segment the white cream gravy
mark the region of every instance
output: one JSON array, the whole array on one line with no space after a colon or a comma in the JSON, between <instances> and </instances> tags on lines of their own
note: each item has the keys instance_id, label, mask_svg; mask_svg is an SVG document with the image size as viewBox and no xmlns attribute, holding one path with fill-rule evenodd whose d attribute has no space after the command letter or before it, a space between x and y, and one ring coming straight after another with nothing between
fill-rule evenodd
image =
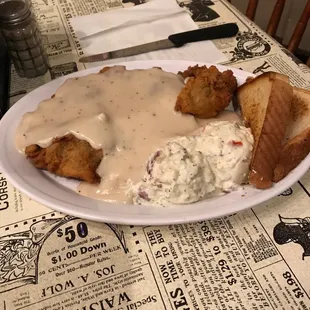
<instances>
[{"instance_id":1,"label":"white cream gravy","mask_svg":"<svg viewBox=\"0 0 310 310\"><path fill-rule=\"evenodd\" d=\"M184 115L174 111L175 101L184 84L182 77L156 68L144 70L137 70L127 71L124 67L116 66L101 74L93 74L82 77L67 80L57 91L54 97L40 103L37 109L24 115L16 133L16 146L22 153L27 145L36 144L46 148L51 144L53 139L71 133L80 139L86 140L96 149L103 149L104 157L96 172L102 177L100 185L93 185L82 182L77 190L82 194L97 199L113 202L131 202L130 191L131 185L141 180L144 173L145 164L150 154L158 149L169 139L178 136L190 134L208 122L220 119L196 120L192 115ZM220 120L239 120L238 116L231 112L223 112Z\"/></svg>"}]
</instances>

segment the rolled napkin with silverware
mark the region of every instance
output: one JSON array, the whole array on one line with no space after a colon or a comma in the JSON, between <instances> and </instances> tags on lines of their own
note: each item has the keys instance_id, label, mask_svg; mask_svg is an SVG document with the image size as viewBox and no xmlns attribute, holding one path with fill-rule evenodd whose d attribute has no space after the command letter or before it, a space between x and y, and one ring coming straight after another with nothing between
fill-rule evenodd
<instances>
[{"instance_id":1,"label":"rolled napkin with silverware","mask_svg":"<svg viewBox=\"0 0 310 310\"><path fill-rule=\"evenodd\" d=\"M198 30L198 27L192 19L188 11L180 7L175 0L152 0L144 4L128 8L120 9L84 16L75 17L71 19L71 23L82 46L84 54L83 57L114 51L127 48L133 48L147 43L165 40L172 35L189 31ZM198 61L217 63L227 60L223 53L210 41L203 41L191 43L187 39L182 48L167 49L167 41L162 43L163 49L145 49L137 53L137 49L133 51L120 54L109 54L109 59L105 63L115 62L114 58L121 58L120 61L124 61L150 59L173 59L186 60L191 59ZM96 58L80 59L84 62L99 61L104 60L104 58ZM232 37L238 30L236 24L234 28L230 30ZM206 39L213 39L212 35Z\"/></svg>"}]
</instances>

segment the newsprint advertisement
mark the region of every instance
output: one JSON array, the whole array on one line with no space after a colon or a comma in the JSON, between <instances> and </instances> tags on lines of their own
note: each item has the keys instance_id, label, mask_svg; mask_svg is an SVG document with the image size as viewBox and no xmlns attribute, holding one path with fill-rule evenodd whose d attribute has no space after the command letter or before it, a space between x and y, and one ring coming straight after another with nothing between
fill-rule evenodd
<instances>
[{"instance_id":1,"label":"newsprint advertisement","mask_svg":"<svg viewBox=\"0 0 310 310\"><path fill-rule=\"evenodd\" d=\"M171 310L214 309L222 310L229 309L243 310L248 309L310 309L310 284L308 271L310 267L310 174L276 198L263 205L223 218L183 225L151 227L124 226L92 222L51 211L26 197L7 183L5 177L1 175L0 218L0 310L61 310L65 309L82 310L102 310L167 309Z\"/></svg>"},{"instance_id":2,"label":"newsprint advertisement","mask_svg":"<svg viewBox=\"0 0 310 310\"><path fill-rule=\"evenodd\" d=\"M25 196L7 182L6 177L0 171L0 310L150 310L194 310L198 309L221 310L252 310L266 309L303 310L310 309L310 173L306 174L300 181L277 197L263 204L239 213L221 218L189 224L165 226L125 226L92 222L53 211ZM257 74L268 71L277 71L289 75L293 84L310 90L310 70L243 16L226 1L193 0L189 1L178 1L179 5L189 10L194 21L201 27L210 26L232 21L238 23L241 32L234 38L215 41L216 46L228 57L225 64ZM143 1L93 0L33 0L33 7L41 27L50 61L50 71L43 77L29 80L19 78L12 68L11 100L12 104L33 89L55 78L87 68L77 61L83 52L70 24L70 17L123 8L127 5L143 5Z\"/></svg>"}]
</instances>

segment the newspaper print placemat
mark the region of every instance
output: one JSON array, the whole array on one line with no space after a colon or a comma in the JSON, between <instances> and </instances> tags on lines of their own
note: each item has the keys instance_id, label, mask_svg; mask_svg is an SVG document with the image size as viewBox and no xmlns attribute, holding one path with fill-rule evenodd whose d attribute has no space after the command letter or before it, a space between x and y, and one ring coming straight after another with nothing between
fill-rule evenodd
<instances>
[{"instance_id":1,"label":"newspaper print placemat","mask_svg":"<svg viewBox=\"0 0 310 310\"><path fill-rule=\"evenodd\" d=\"M9 184L0 172L0 310L19 310L23 309L42 310L106 310L161 309L178 310L207 309L213 310L274 309L310 309L310 283L308 275L310 264L310 173L278 197L249 210L218 219L190 224L159 227L138 227L96 223L55 212L31 200ZM277 71L288 75L294 85L310 90L310 70L228 3L224 1L194 0L177 2L192 13L192 18L202 27L220 24L226 22L237 22L241 33L235 38L218 40L214 43L229 59L225 64L257 74L268 71ZM33 5L43 33L51 65L50 71L43 77L29 80L19 78L12 68L11 104L31 90L55 78L87 67L77 62L83 52L70 24L70 17L140 4L141 0L124 1L116 0L44 0L40 1L34 0Z\"/></svg>"}]
</instances>

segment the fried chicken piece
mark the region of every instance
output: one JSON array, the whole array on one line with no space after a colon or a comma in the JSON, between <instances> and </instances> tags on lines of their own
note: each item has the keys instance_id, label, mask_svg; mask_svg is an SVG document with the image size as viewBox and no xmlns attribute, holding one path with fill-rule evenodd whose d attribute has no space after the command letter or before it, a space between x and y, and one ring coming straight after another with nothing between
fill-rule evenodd
<instances>
[{"instance_id":1,"label":"fried chicken piece","mask_svg":"<svg viewBox=\"0 0 310 310\"><path fill-rule=\"evenodd\" d=\"M105 67L104 67L98 72L100 73L104 73L110 69L112 68L107 66Z\"/></svg>"},{"instance_id":2,"label":"fried chicken piece","mask_svg":"<svg viewBox=\"0 0 310 310\"><path fill-rule=\"evenodd\" d=\"M210 66L208 69L205 65L200 67L197 65L189 68L183 72L177 73L188 79L186 84L178 96L176 101L175 110L184 113L188 113L200 118L209 118L216 117L218 113L224 110L228 106L237 87L237 81L231 70L227 70L221 73L215 66Z\"/></svg>"},{"instance_id":3,"label":"fried chicken piece","mask_svg":"<svg viewBox=\"0 0 310 310\"><path fill-rule=\"evenodd\" d=\"M100 176L95 172L102 159L103 155L102 149L96 150L86 141L77 139L73 134L69 134L63 137L54 139L51 145L45 149L35 144L28 146L25 151L27 157L35 167L46 170L59 176L77 179L91 183L100 183Z\"/></svg>"}]
</instances>

